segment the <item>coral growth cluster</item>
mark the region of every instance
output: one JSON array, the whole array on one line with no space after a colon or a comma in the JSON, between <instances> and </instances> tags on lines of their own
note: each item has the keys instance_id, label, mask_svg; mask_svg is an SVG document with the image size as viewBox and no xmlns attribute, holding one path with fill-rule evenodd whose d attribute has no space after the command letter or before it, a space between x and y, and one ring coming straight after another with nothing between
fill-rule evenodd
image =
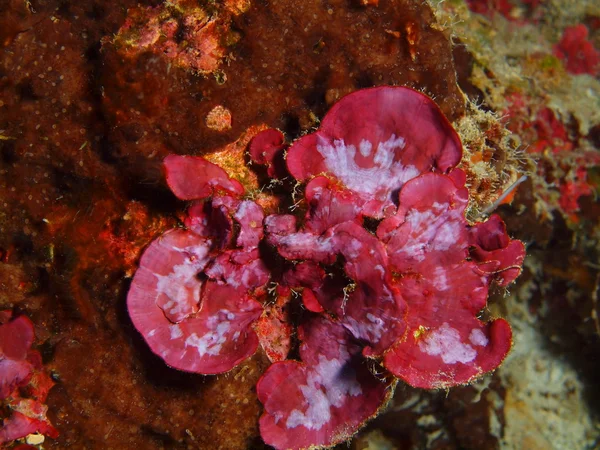
<instances>
[{"instance_id":1,"label":"coral growth cluster","mask_svg":"<svg viewBox=\"0 0 600 450\"><path fill-rule=\"evenodd\" d=\"M59 435L46 416L47 407L44 403L49 391L54 384L42 367L42 359L39 352L31 349L35 337L33 323L25 316L14 317L10 311L0 311L0 406L0 416L3 420L0 430L0 447L35 433L55 438Z\"/></svg>"},{"instance_id":2,"label":"coral growth cluster","mask_svg":"<svg viewBox=\"0 0 600 450\"><path fill-rule=\"evenodd\" d=\"M254 169L262 164L272 197L267 201L251 192L220 167L203 158L170 155L164 161L168 186L179 199L192 201L182 228L170 230L150 244L142 257L128 295L129 316L154 353L175 369L204 374L226 373L255 353L260 344L272 363L257 384L257 396L265 408L259 425L264 441L278 449L330 446L348 439L386 404L398 379L416 387L431 389L466 383L499 366L511 347L511 327L502 318L484 322L477 317L486 305L491 282L503 287L519 276L524 255L523 243L509 238L501 219L494 215L485 222L470 224L464 216L469 199L464 172L456 168L463 154L459 137L431 98L403 87L380 87L358 91L343 98L326 114L318 130L288 145L280 132L272 129L260 132L247 148Z\"/></svg>"}]
</instances>

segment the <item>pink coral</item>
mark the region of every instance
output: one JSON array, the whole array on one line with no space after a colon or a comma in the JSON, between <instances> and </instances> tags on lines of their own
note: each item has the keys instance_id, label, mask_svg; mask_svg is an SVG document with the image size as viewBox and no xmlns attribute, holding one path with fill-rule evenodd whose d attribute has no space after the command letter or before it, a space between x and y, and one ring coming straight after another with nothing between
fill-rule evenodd
<instances>
[{"instance_id":1,"label":"pink coral","mask_svg":"<svg viewBox=\"0 0 600 450\"><path fill-rule=\"evenodd\" d=\"M408 305L408 334L385 354L384 365L394 374L416 387L433 388L464 383L498 366L509 351L511 344L511 331L507 323L501 319L483 324L476 316L485 307L489 283L495 277L506 277L506 282L514 279L513 269L519 273L525 251L521 242L508 240L502 223L495 218L470 230L464 216L464 210L467 204L467 189L457 185L448 177L435 174L425 174L407 184L400 194L400 207L395 217L383 221L378 228L378 236L386 243L392 270L403 275L398 281L398 287Z\"/></svg>"},{"instance_id":2,"label":"pink coral","mask_svg":"<svg viewBox=\"0 0 600 450\"><path fill-rule=\"evenodd\" d=\"M470 10L475 13L483 15L489 17L493 17L495 13L498 13L505 17L505 18L510 19L514 6L509 0L467 0L467 4Z\"/></svg>"},{"instance_id":3,"label":"pink coral","mask_svg":"<svg viewBox=\"0 0 600 450\"><path fill-rule=\"evenodd\" d=\"M36 432L55 438L59 434L46 417L47 407L44 403L49 391L54 384L49 377L43 370L41 356L37 351L31 349L35 336L32 322L25 315L13 318L11 311L2 311L0 315L0 401L4 402L9 412L8 416L3 418L3 423L0 427L0 444L6 444Z\"/></svg>"},{"instance_id":4,"label":"pink coral","mask_svg":"<svg viewBox=\"0 0 600 450\"><path fill-rule=\"evenodd\" d=\"M287 156L287 165L290 172L297 180L305 180L322 173L338 181L353 193L361 205L364 215L379 218L394 211L394 195L405 182L424 172L433 171L447 172L459 163L462 153L460 139L448 121L436 105L426 96L408 88L380 87L362 90L347 96L334 105L323 120L317 132L302 137L289 148Z\"/></svg>"},{"instance_id":5,"label":"pink coral","mask_svg":"<svg viewBox=\"0 0 600 450\"><path fill-rule=\"evenodd\" d=\"M554 153L572 150L574 146L570 139L568 132L565 126L551 109L547 107L543 107L538 112L535 120L531 125L537 134L537 142L530 148L530 152L537 153L550 149Z\"/></svg>"},{"instance_id":6,"label":"pink coral","mask_svg":"<svg viewBox=\"0 0 600 450\"><path fill-rule=\"evenodd\" d=\"M368 418L375 415L383 402L391 395L390 382L380 381L372 375L360 357L361 348L341 325L321 317L312 319L300 328L299 336L303 343L300 349L301 361L286 361L273 364L257 384L258 397L265 407L265 412L260 420L261 435L266 442L278 449L293 448L308 448L316 446L326 446L349 439L357 428Z\"/></svg>"},{"instance_id":7,"label":"pink coral","mask_svg":"<svg viewBox=\"0 0 600 450\"><path fill-rule=\"evenodd\" d=\"M262 209L252 201L241 201L234 197L217 195L217 192L240 194L245 191L239 183L229 178L221 168L201 158L183 157L172 155L165 159L167 181L175 194L180 198L202 200L213 195L211 202L194 204L186 221L191 230L170 230L150 245L143 255L128 295L128 310L134 324L144 337L153 351L164 359L167 364L181 370L210 374L226 372L254 353L258 344L258 338L250 326L262 314L262 307L253 297L253 290L265 284L269 277L259 257L257 247L262 237ZM234 219L239 225L240 231L234 246L230 239ZM204 282L197 276L203 272L210 278Z\"/></svg>"},{"instance_id":8,"label":"pink coral","mask_svg":"<svg viewBox=\"0 0 600 450\"><path fill-rule=\"evenodd\" d=\"M264 442L278 449L335 445L349 438L386 403L398 378L421 388L439 388L465 383L499 366L511 347L511 329L503 318L484 323L477 316L486 305L490 283L506 286L519 275L524 255L523 243L510 239L498 215L483 223L469 224L463 215L468 201L465 173L455 168L462 156L461 141L437 106L426 96L408 88L384 87L361 90L342 99L327 113L318 130L297 140L287 150L287 172L304 183L304 214L279 214L263 210L259 203L243 198L246 189L219 167L200 157L168 156L165 161L168 184L179 199L194 200L184 221L187 228L168 231L145 250L128 296L129 315L154 352L175 368L207 374L228 371L254 353L260 343L272 363L257 384L257 394L265 409L259 423ZM283 135L275 129L259 133L248 146L252 163L265 165L270 176L281 176L286 169L275 165L286 149ZM300 361L286 359L293 346L292 334L298 327ZM306 311L294 318L289 312L297 293ZM368 366L376 367L380 377L373 375Z\"/></svg>"},{"instance_id":9,"label":"pink coral","mask_svg":"<svg viewBox=\"0 0 600 450\"><path fill-rule=\"evenodd\" d=\"M562 213L570 222L575 223L579 221L578 213L580 209L579 203L580 197L592 195L594 188L588 173L589 169L600 164L600 154L592 149L585 149L575 134L569 132L567 121L568 117L562 117L550 107L542 105L536 105L532 98L517 92L507 95L509 107L505 111L512 119L510 123L511 130L530 143L528 151L532 153L541 153L542 157L547 156L545 164L538 164L535 190L538 196L545 204L544 208L550 211L555 209Z\"/></svg>"},{"instance_id":10,"label":"pink coral","mask_svg":"<svg viewBox=\"0 0 600 450\"><path fill-rule=\"evenodd\" d=\"M588 180L587 166L583 165L573 169L570 179L564 178L561 182L559 189L560 194L559 203L562 210L573 217L580 210L579 199L583 196L593 195L594 189L593 185Z\"/></svg>"}]
</instances>

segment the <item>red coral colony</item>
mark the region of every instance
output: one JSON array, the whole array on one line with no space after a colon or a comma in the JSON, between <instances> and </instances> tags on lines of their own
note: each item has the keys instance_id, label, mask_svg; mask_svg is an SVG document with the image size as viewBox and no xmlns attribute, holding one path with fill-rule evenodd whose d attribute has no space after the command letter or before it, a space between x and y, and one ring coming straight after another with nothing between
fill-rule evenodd
<instances>
[{"instance_id":1,"label":"red coral colony","mask_svg":"<svg viewBox=\"0 0 600 450\"><path fill-rule=\"evenodd\" d=\"M216 375L230 370L255 353L260 343L272 363L257 384L257 395L264 408L259 427L264 442L278 449L326 447L345 441L385 405L399 379L417 388L436 389L467 383L499 366L511 347L511 328L502 318L483 323L477 316L485 306L491 282L505 287L519 275L524 255L524 244L508 237L503 221L495 215L482 223L469 224L464 215L468 200L465 173L456 167L463 153L460 138L434 102L425 95L404 87L378 87L353 92L334 105L316 130L287 146L280 131L269 129L258 134L248 146L252 168L265 164L269 177L281 176L278 182L263 186L279 200L262 202L222 168L201 157L169 155L164 162L167 183L178 199L194 201L188 209L184 228L170 230L151 243L143 255L128 295L128 311L133 322L154 353L177 370ZM297 189L305 183L303 202L297 198ZM295 214L277 214L287 208Z\"/></svg>"}]
</instances>

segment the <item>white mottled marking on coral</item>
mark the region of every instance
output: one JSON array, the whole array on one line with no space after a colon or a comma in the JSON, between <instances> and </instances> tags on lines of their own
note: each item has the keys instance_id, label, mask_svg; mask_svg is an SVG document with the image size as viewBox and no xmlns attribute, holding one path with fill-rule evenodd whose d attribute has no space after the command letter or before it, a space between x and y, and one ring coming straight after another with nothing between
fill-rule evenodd
<instances>
[{"instance_id":1,"label":"white mottled marking on coral","mask_svg":"<svg viewBox=\"0 0 600 450\"><path fill-rule=\"evenodd\" d=\"M383 319L374 315L371 313L366 313L366 317L373 325L368 328L368 332L370 337L373 342L378 342L381 338L385 330L385 324Z\"/></svg>"},{"instance_id":2,"label":"white mottled marking on coral","mask_svg":"<svg viewBox=\"0 0 600 450\"><path fill-rule=\"evenodd\" d=\"M366 199L390 200L391 193L398 189L411 179L419 175L418 169L413 166L403 166L399 161L395 161L396 154L405 147L405 140L392 134L387 141L379 143L373 159L373 167L361 167L355 162L356 148L352 145L346 145L343 140L335 140L332 145L321 138L317 146L318 152L323 156L325 165L330 173L340 180L347 188L362 195ZM372 152L372 144L364 139L359 145L359 151L365 157L370 156Z\"/></svg>"},{"instance_id":3,"label":"white mottled marking on coral","mask_svg":"<svg viewBox=\"0 0 600 450\"><path fill-rule=\"evenodd\" d=\"M230 323L225 320L229 311L222 309L216 315L211 317L206 321L209 328L214 328L214 330L206 332L205 334L200 337L195 333L193 333L186 339L185 344L186 347L190 346L196 348L200 357L202 357L207 354L211 356L218 355L227 339L226 333L231 329Z\"/></svg>"},{"instance_id":4,"label":"white mottled marking on coral","mask_svg":"<svg viewBox=\"0 0 600 450\"><path fill-rule=\"evenodd\" d=\"M218 260L215 260L209 268L205 270L206 275L218 281L221 277L230 287L237 288L240 286L240 281L236 277L236 271L230 268L226 269Z\"/></svg>"},{"instance_id":5,"label":"white mottled marking on coral","mask_svg":"<svg viewBox=\"0 0 600 450\"><path fill-rule=\"evenodd\" d=\"M280 253L285 257L296 259L310 259L317 260L321 257L329 256L334 251L334 244L330 238L322 238L311 233L300 232L282 236L272 236L271 241L280 249Z\"/></svg>"},{"instance_id":6,"label":"white mottled marking on coral","mask_svg":"<svg viewBox=\"0 0 600 450\"><path fill-rule=\"evenodd\" d=\"M435 238L432 244L435 250L443 251L447 250L454 244L455 244L458 238L462 224L457 221L452 220L444 223L438 228Z\"/></svg>"},{"instance_id":7,"label":"white mottled marking on coral","mask_svg":"<svg viewBox=\"0 0 600 450\"><path fill-rule=\"evenodd\" d=\"M248 214L250 209L254 209L254 207L255 203L251 201L244 201L242 202L241 202L234 216L234 218L238 221L240 221L244 219ZM250 212L254 212L256 211L252 211Z\"/></svg>"},{"instance_id":8,"label":"white mottled marking on coral","mask_svg":"<svg viewBox=\"0 0 600 450\"><path fill-rule=\"evenodd\" d=\"M378 316L372 313L366 313L365 318L368 320L361 320L359 321L349 315L344 318L344 323L347 329L355 336L373 343L378 343L389 329L391 325L389 316L385 317L388 321L386 322L383 317ZM387 292L386 295L381 296L381 301L389 302L394 301Z\"/></svg>"},{"instance_id":9,"label":"white mottled marking on coral","mask_svg":"<svg viewBox=\"0 0 600 450\"><path fill-rule=\"evenodd\" d=\"M295 408L290 414L286 422L286 428L292 428L302 426L310 430L320 430L331 418L331 407L341 407L348 396L358 396L363 393L361 387L356 378L355 370L343 365L350 359L346 348L341 346L339 359L328 360L323 355L319 355L319 363L313 368L309 369L307 377L307 384L298 386L308 406L304 412Z\"/></svg>"},{"instance_id":10,"label":"white mottled marking on coral","mask_svg":"<svg viewBox=\"0 0 600 450\"><path fill-rule=\"evenodd\" d=\"M364 140L362 140L359 145L359 150L362 156L364 157L368 157L371 153L372 149L372 145L370 141Z\"/></svg>"},{"instance_id":11,"label":"white mottled marking on coral","mask_svg":"<svg viewBox=\"0 0 600 450\"><path fill-rule=\"evenodd\" d=\"M324 250L332 250L333 246L330 239L319 239L319 237L311 233L298 232L282 237L279 241L281 244L289 246L290 248L299 247L297 248L306 247L310 247L314 248L315 246Z\"/></svg>"},{"instance_id":12,"label":"white mottled marking on coral","mask_svg":"<svg viewBox=\"0 0 600 450\"><path fill-rule=\"evenodd\" d=\"M167 275L162 275L154 274L157 278L157 291L166 295L169 300L163 306L163 310L168 310L169 313L174 314L183 311L190 307L188 295L188 281L194 278L198 272L196 265L187 262L182 264L173 266L172 271ZM193 303L199 302L199 290L196 290L193 295Z\"/></svg>"},{"instance_id":13,"label":"white mottled marking on coral","mask_svg":"<svg viewBox=\"0 0 600 450\"><path fill-rule=\"evenodd\" d=\"M488 342L489 342L487 338L483 332L479 329L473 329L470 334L469 337L470 342L474 345L479 346L487 346Z\"/></svg>"},{"instance_id":14,"label":"white mottled marking on coral","mask_svg":"<svg viewBox=\"0 0 600 450\"><path fill-rule=\"evenodd\" d=\"M342 250L343 254L345 255L347 259L355 259L359 256L362 249L363 245L358 239L351 238L345 242L345 245Z\"/></svg>"},{"instance_id":15,"label":"white mottled marking on coral","mask_svg":"<svg viewBox=\"0 0 600 450\"><path fill-rule=\"evenodd\" d=\"M259 262L254 262L247 266L244 266L244 269L242 273L242 277L241 281L243 286L249 286L252 276L259 276L260 268Z\"/></svg>"},{"instance_id":16,"label":"white mottled marking on coral","mask_svg":"<svg viewBox=\"0 0 600 450\"><path fill-rule=\"evenodd\" d=\"M440 291L446 291L449 287L445 268L442 266L437 266L433 272L433 283L436 288Z\"/></svg>"},{"instance_id":17,"label":"white mottled marking on coral","mask_svg":"<svg viewBox=\"0 0 600 450\"><path fill-rule=\"evenodd\" d=\"M237 241L238 246L250 248L254 248L262 237L262 224L264 217L263 212L259 205L252 201L248 200L241 202L234 216L234 217L241 226L240 232Z\"/></svg>"},{"instance_id":18,"label":"white mottled marking on coral","mask_svg":"<svg viewBox=\"0 0 600 450\"><path fill-rule=\"evenodd\" d=\"M445 251L455 244L460 234L462 225L461 218L461 213L457 210L449 210L447 203L442 204L434 203L431 210L421 211L414 209L409 211L406 216L405 222L410 229L410 237L406 243L400 251L405 254L418 261L423 261L427 252L431 250Z\"/></svg>"},{"instance_id":19,"label":"white mottled marking on coral","mask_svg":"<svg viewBox=\"0 0 600 450\"><path fill-rule=\"evenodd\" d=\"M293 428L299 426L303 426L309 429L313 429L317 430L321 429L323 425L329 421L331 416L330 408L331 406L327 399L327 396L320 389L305 385L300 388L308 404L307 410L303 414L299 409L294 409L290 414L286 422L286 428Z\"/></svg>"},{"instance_id":20,"label":"white mottled marking on coral","mask_svg":"<svg viewBox=\"0 0 600 450\"><path fill-rule=\"evenodd\" d=\"M158 301L158 306L166 313L176 317L181 320L186 316L195 312L200 300L200 294L199 283L195 277L205 266L208 261L208 251L211 243L207 242L201 245L178 248L172 245L172 248L185 256L183 263L174 265L169 273L165 275L154 274L157 279L157 299L165 298L169 299L161 305Z\"/></svg>"},{"instance_id":21,"label":"white mottled marking on coral","mask_svg":"<svg viewBox=\"0 0 600 450\"><path fill-rule=\"evenodd\" d=\"M425 353L432 356L440 356L445 364L450 364L462 363L464 364L473 361L478 353L468 344L461 343L459 331L451 327L448 323L444 323L441 327L436 330L431 331L423 340L418 343L419 349Z\"/></svg>"},{"instance_id":22,"label":"white mottled marking on coral","mask_svg":"<svg viewBox=\"0 0 600 450\"><path fill-rule=\"evenodd\" d=\"M170 325L169 330L170 328L170 336L171 340L177 339L183 336L183 333L181 329L178 324L173 324L175 325Z\"/></svg>"},{"instance_id":23,"label":"white mottled marking on coral","mask_svg":"<svg viewBox=\"0 0 600 450\"><path fill-rule=\"evenodd\" d=\"M435 220L436 216L433 211L427 210L422 212L417 210L411 210L407 215L405 221L416 234L422 235L424 231L429 230L427 226ZM431 230L431 232L435 230Z\"/></svg>"}]
</instances>

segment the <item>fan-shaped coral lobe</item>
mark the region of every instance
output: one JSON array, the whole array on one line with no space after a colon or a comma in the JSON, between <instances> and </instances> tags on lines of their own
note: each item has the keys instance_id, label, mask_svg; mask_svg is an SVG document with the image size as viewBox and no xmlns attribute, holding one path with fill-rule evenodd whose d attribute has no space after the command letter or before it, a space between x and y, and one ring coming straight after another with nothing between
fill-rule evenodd
<instances>
[{"instance_id":1,"label":"fan-shaped coral lobe","mask_svg":"<svg viewBox=\"0 0 600 450\"><path fill-rule=\"evenodd\" d=\"M229 178L227 174L223 169L201 157L194 157L174 155L170 155L165 158L164 163L166 171L166 178L170 188L177 197L183 200L188 200L201 199L210 197L213 193L221 191L235 195L241 195L245 192L243 186L238 182Z\"/></svg>"},{"instance_id":2,"label":"fan-shaped coral lobe","mask_svg":"<svg viewBox=\"0 0 600 450\"><path fill-rule=\"evenodd\" d=\"M224 170L200 157L183 157L172 155L164 159L168 183L177 197L197 200L189 209L185 222L190 230L170 230L153 242L143 254L128 295L128 308L131 319L154 353L160 356L169 365L180 370L209 374L227 372L256 351L258 339L251 326L262 314L262 307L252 296L253 289L266 283L269 275L259 257L257 247L262 237L263 210L256 203L220 193L239 195L245 191L241 185L228 177ZM233 248L234 221L240 225L236 243L239 248ZM200 274L205 274L206 281L201 280Z\"/></svg>"},{"instance_id":3,"label":"fan-shaped coral lobe","mask_svg":"<svg viewBox=\"0 0 600 450\"><path fill-rule=\"evenodd\" d=\"M501 218L497 215L492 215L487 221L480 223L474 225L470 230L471 249L470 254L471 258L478 263L478 268L483 272L490 274L498 285L505 286L514 281L520 274L522 270L522 265L525 255L525 247L521 241L511 240L508 236L505 225Z\"/></svg>"},{"instance_id":4,"label":"fan-shaped coral lobe","mask_svg":"<svg viewBox=\"0 0 600 450\"><path fill-rule=\"evenodd\" d=\"M208 262L208 254L210 247L210 241L199 238L192 233L182 230L172 230L153 242L145 252L140 262L140 266L133 281L128 302L131 317L135 325L138 311L145 317L144 308L148 300L152 300L170 322L177 323L199 310L200 294L201 283L196 276L199 271L203 270ZM144 321L139 324L144 325Z\"/></svg>"},{"instance_id":5,"label":"fan-shaped coral lobe","mask_svg":"<svg viewBox=\"0 0 600 450\"><path fill-rule=\"evenodd\" d=\"M393 195L406 182L422 173L430 171L447 172L458 164L463 153L459 137L437 106L426 96L411 89L400 87L378 87L359 91L348 95L334 105L325 117L317 131L298 140L288 150L287 165L290 172L297 180L304 180L322 172L338 180L361 199L365 216L381 217L393 210Z\"/></svg>"},{"instance_id":6,"label":"fan-shaped coral lobe","mask_svg":"<svg viewBox=\"0 0 600 450\"><path fill-rule=\"evenodd\" d=\"M378 380L369 371L360 356L361 347L350 341L347 331L341 326L324 318L314 318L300 328L299 334L303 342L300 351L302 362L286 361L273 364L258 382L257 387L258 397L265 407L265 412L260 420L261 434L266 443L280 449L330 446L349 439L360 425L375 415L390 394L389 383Z\"/></svg>"},{"instance_id":7,"label":"fan-shaped coral lobe","mask_svg":"<svg viewBox=\"0 0 600 450\"><path fill-rule=\"evenodd\" d=\"M382 221L377 230L377 235L386 245L394 270L401 272L410 272L418 269L419 265L442 259L444 261L460 261L467 256L468 229L464 213L468 200L467 188L456 186L448 176L434 174L425 174L407 183L401 191L399 197L399 207L395 215Z\"/></svg>"},{"instance_id":8,"label":"fan-shaped coral lobe","mask_svg":"<svg viewBox=\"0 0 600 450\"><path fill-rule=\"evenodd\" d=\"M285 143L285 139L283 135L279 130L271 129L267 129L257 134L250 143L248 149L252 162L261 165L266 165L268 176L275 178L281 178L285 176L285 171L282 166L283 158L283 151L286 147Z\"/></svg>"},{"instance_id":9,"label":"fan-shaped coral lobe","mask_svg":"<svg viewBox=\"0 0 600 450\"><path fill-rule=\"evenodd\" d=\"M134 325L147 341L151 349L169 365L181 370L204 373L219 373L228 371L256 351L257 337L248 325L259 317L261 312L260 304L248 297L244 292L229 286L220 286L213 282L201 282L197 276L209 263L210 243L191 232L182 230L173 230L165 234L151 244L142 257L128 296L128 310Z\"/></svg>"},{"instance_id":10,"label":"fan-shaped coral lobe","mask_svg":"<svg viewBox=\"0 0 600 450\"><path fill-rule=\"evenodd\" d=\"M305 221L305 230L317 234L322 234L330 228L338 224L350 221L355 221L362 225L361 205L360 201L353 192L340 186L339 184L323 176L319 176L312 179L307 185L305 189L305 198L308 204L309 209Z\"/></svg>"},{"instance_id":11,"label":"fan-shaped coral lobe","mask_svg":"<svg viewBox=\"0 0 600 450\"><path fill-rule=\"evenodd\" d=\"M400 194L400 206L396 215L383 221L379 226L378 235L387 246L392 270L403 275L395 283L408 305L408 334L386 353L383 365L393 373L415 387L435 388L464 383L498 366L511 347L511 332L507 322L500 320L485 324L475 317L485 307L490 283L495 271L505 270L500 263L486 265L490 270L484 273L475 262L468 260L472 237L479 230L470 232L464 213L467 202L467 190L463 187L459 187L447 176L435 174L424 174L406 184ZM503 229L498 227L497 219L493 219L484 228L490 232L495 231L497 236L486 238L483 244L493 248L508 246L510 240ZM523 259L510 251L502 253L513 258L512 270L518 270Z\"/></svg>"}]
</instances>

